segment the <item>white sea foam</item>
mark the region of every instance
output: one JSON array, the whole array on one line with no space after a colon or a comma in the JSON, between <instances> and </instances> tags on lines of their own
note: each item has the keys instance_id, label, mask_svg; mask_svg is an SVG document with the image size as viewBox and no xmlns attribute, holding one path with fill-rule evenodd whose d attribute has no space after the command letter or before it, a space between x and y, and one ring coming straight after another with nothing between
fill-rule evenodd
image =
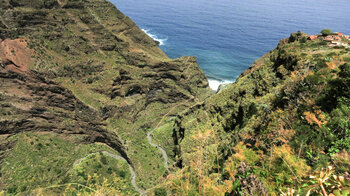
<instances>
[{"instance_id":1,"label":"white sea foam","mask_svg":"<svg viewBox=\"0 0 350 196\"><path fill-rule=\"evenodd\" d=\"M159 42L161 46L162 45L165 45L165 43L167 40L166 38L164 39L159 38L158 36L150 32L150 30L146 29L140 29L144 32L154 40Z\"/></svg>"},{"instance_id":2,"label":"white sea foam","mask_svg":"<svg viewBox=\"0 0 350 196\"><path fill-rule=\"evenodd\" d=\"M233 83L232 81L226 81L228 80L223 81L212 79L208 79L209 83L209 86L212 90L217 91L220 85L222 84L226 84Z\"/></svg>"}]
</instances>

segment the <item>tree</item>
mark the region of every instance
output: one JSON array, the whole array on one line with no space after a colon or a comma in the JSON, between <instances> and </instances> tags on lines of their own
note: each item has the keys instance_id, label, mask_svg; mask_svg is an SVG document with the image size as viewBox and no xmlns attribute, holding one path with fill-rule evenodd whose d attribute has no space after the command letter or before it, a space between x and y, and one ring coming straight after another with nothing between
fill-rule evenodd
<instances>
[{"instance_id":1,"label":"tree","mask_svg":"<svg viewBox=\"0 0 350 196\"><path fill-rule=\"evenodd\" d=\"M325 36L332 34L332 30L330 29L323 29L321 32L322 35Z\"/></svg>"}]
</instances>

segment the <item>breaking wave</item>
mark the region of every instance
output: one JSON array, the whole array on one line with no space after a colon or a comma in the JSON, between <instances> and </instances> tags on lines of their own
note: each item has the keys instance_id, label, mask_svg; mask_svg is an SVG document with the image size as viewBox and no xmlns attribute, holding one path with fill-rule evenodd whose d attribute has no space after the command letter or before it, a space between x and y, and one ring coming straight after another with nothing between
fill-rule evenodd
<instances>
[{"instance_id":1,"label":"breaking wave","mask_svg":"<svg viewBox=\"0 0 350 196\"><path fill-rule=\"evenodd\" d=\"M167 38L161 39L163 38L160 38L156 35L150 32L150 30L146 29L140 29L144 32L154 40L159 42L160 44L158 45L162 46L160 45L165 45L165 43L167 40Z\"/></svg>"},{"instance_id":2,"label":"breaking wave","mask_svg":"<svg viewBox=\"0 0 350 196\"><path fill-rule=\"evenodd\" d=\"M220 85L223 84L228 84L233 83L233 81L223 80L211 79L213 78L208 78L209 86L212 90L217 91Z\"/></svg>"}]
</instances>

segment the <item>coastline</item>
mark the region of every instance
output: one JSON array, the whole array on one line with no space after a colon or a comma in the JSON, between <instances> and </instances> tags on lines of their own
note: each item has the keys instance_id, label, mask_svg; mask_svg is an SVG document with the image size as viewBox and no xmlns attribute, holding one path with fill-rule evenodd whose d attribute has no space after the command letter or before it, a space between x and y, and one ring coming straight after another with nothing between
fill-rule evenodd
<instances>
[{"instance_id":1,"label":"coastline","mask_svg":"<svg viewBox=\"0 0 350 196\"><path fill-rule=\"evenodd\" d=\"M161 39L163 38L160 38L156 35L152 33L151 33L149 29L142 29L144 28L140 29L155 41L160 44L158 45L160 46L165 45L165 43L167 40L167 38Z\"/></svg>"},{"instance_id":2,"label":"coastline","mask_svg":"<svg viewBox=\"0 0 350 196\"><path fill-rule=\"evenodd\" d=\"M211 77L208 77L209 86L213 91L217 92L220 86L221 85L226 84L230 84L234 83L234 81L224 80L215 79Z\"/></svg>"}]
</instances>

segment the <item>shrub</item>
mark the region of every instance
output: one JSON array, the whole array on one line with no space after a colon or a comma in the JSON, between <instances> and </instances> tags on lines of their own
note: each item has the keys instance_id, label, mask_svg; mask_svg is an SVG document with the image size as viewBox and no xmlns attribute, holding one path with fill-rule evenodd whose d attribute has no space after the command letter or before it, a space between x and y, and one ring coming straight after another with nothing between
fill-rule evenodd
<instances>
[{"instance_id":1,"label":"shrub","mask_svg":"<svg viewBox=\"0 0 350 196\"><path fill-rule=\"evenodd\" d=\"M10 193L16 193L17 189L17 186L15 185L11 186L13 187L8 188L7 192Z\"/></svg>"},{"instance_id":2,"label":"shrub","mask_svg":"<svg viewBox=\"0 0 350 196\"><path fill-rule=\"evenodd\" d=\"M102 154L100 158L101 163L104 165L108 164L107 163L107 158Z\"/></svg>"},{"instance_id":3,"label":"shrub","mask_svg":"<svg viewBox=\"0 0 350 196\"><path fill-rule=\"evenodd\" d=\"M301 43L306 43L307 39L307 37L303 37L298 41Z\"/></svg>"},{"instance_id":4,"label":"shrub","mask_svg":"<svg viewBox=\"0 0 350 196\"><path fill-rule=\"evenodd\" d=\"M125 178L126 174L126 172L122 170L118 170L117 172L117 176L123 178Z\"/></svg>"},{"instance_id":5,"label":"shrub","mask_svg":"<svg viewBox=\"0 0 350 196\"><path fill-rule=\"evenodd\" d=\"M89 84L92 84L94 81L95 80L91 77L90 76L87 80L88 85Z\"/></svg>"},{"instance_id":6,"label":"shrub","mask_svg":"<svg viewBox=\"0 0 350 196\"><path fill-rule=\"evenodd\" d=\"M325 36L332 34L332 30L328 29L323 29L321 32L322 35Z\"/></svg>"},{"instance_id":7,"label":"shrub","mask_svg":"<svg viewBox=\"0 0 350 196\"><path fill-rule=\"evenodd\" d=\"M167 193L165 188L156 188L154 191L154 195L157 196L167 196Z\"/></svg>"},{"instance_id":8,"label":"shrub","mask_svg":"<svg viewBox=\"0 0 350 196\"><path fill-rule=\"evenodd\" d=\"M41 150L41 149L43 146L43 144L39 143L36 145L36 148L39 150Z\"/></svg>"}]
</instances>

